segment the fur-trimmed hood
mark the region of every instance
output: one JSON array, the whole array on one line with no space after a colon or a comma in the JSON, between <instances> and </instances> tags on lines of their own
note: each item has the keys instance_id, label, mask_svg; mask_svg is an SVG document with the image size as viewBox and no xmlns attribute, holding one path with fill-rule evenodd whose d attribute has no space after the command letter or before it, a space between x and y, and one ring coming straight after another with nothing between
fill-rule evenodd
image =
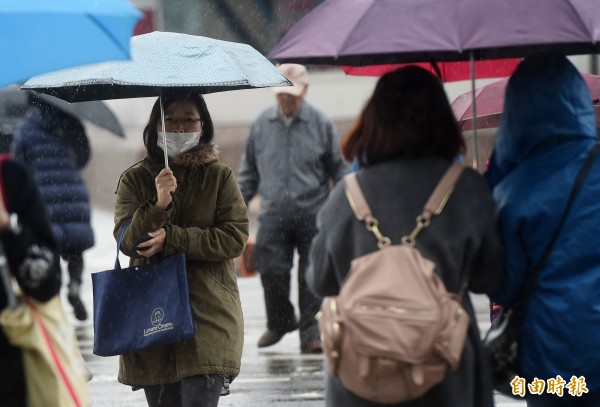
<instances>
[{"instance_id":1,"label":"fur-trimmed hood","mask_svg":"<svg viewBox=\"0 0 600 407\"><path fill-rule=\"evenodd\" d=\"M213 144L208 144L204 145L201 145L193 149L174 158L170 158L170 161L172 161L173 165L188 167L196 167L203 166L218 161L218 156L219 150L217 145Z\"/></svg>"},{"instance_id":2,"label":"fur-trimmed hood","mask_svg":"<svg viewBox=\"0 0 600 407\"><path fill-rule=\"evenodd\" d=\"M170 165L177 167L182 167L197 168L206 166L213 163L218 162L218 156L219 150L217 145L213 144L207 144L198 146L191 150L175 158L169 158ZM141 164L145 161L151 163L149 168L153 168L157 172L161 170L156 168L159 166L164 167L164 162L156 160L147 155L145 158L137 162L128 168L120 175L115 192L116 193L123 176L128 170Z\"/></svg>"}]
</instances>

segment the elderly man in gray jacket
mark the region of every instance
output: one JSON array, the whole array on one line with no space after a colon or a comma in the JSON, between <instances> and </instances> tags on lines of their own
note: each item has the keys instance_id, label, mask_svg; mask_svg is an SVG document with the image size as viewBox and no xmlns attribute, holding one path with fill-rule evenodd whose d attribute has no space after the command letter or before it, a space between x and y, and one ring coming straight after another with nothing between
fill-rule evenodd
<instances>
[{"instance_id":1,"label":"elderly man in gray jacket","mask_svg":"<svg viewBox=\"0 0 600 407\"><path fill-rule=\"evenodd\" d=\"M262 112L253 123L239 171L238 180L246 205L257 193L261 198L258 231L254 248L254 260L260 272L264 293L267 318L267 329L258 342L258 347L268 347L278 342L287 333L299 328L301 353L321 353L320 333L314 317L320 306L320 300L307 288L305 277L311 241L316 234L316 214L330 193L330 180L337 182L349 169L342 159L339 150L337 133L333 122L321 112L303 100L308 88L308 75L305 66L294 64L283 64L278 68L295 86L274 88L278 103ZM298 282L300 317L298 322L290 296L290 283L294 249L299 253Z\"/></svg>"}]
</instances>

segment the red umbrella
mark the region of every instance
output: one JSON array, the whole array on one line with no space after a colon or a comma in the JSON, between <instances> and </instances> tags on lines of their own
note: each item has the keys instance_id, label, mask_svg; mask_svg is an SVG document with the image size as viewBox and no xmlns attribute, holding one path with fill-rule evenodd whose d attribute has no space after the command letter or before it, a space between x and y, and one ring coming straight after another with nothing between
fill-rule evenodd
<instances>
[{"instance_id":1,"label":"red umbrella","mask_svg":"<svg viewBox=\"0 0 600 407\"><path fill-rule=\"evenodd\" d=\"M480 61L475 61L475 71L476 79L505 77L511 75L522 59L516 58L510 59L504 59ZM469 62L461 61L459 62L441 62L437 63L439 70L443 82L451 82L471 79L471 68ZM379 76L410 64L382 64L380 65L354 66L341 66L346 74L357 76ZM436 75L438 74L431 63L415 63L409 65L415 65L427 70Z\"/></svg>"},{"instance_id":2,"label":"red umbrella","mask_svg":"<svg viewBox=\"0 0 600 407\"><path fill-rule=\"evenodd\" d=\"M504 94L509 78L504 79L476 89L475 94L477 117L477 128L494 128L499 126L504 104ZM456 97L452 103L452 108L462 130L471 130L473 127L472 103L473 99L471 90ZM582 74L589 88L595 107L596 117L597 123L600 123L600 76L587 74Z\"/></svg>"}]
</instances>

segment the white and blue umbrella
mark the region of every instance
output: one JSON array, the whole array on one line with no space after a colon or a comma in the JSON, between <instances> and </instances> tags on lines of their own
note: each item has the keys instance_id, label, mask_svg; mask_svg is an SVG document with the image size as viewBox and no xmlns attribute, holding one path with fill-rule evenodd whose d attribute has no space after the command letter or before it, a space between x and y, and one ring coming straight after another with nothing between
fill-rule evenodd
<instances>
[{"instance_id":1,"label":"white and blue umbrella","mask_svg":"<svg viewBox=\"0 0 600 407\"><path fill-rule=\"evenodd\" d=\"M21 88L28 89L58 97L69 102L159 96L162 90L183 90L202 94L241 89L287 86L292 85L266 57L249 45L199 36L166 32L155 32L131 38L131 60L106 62L59 71L30 78Z\"/></svg>"},{"instance_id":2,"label":"white and blue umbrella","mask_svg":"<svg viewBox=\"0 0 600 407\"><path fill-rule=\"evenodd\" d=\"M125 0L1 0L0 5L0 53L2 60L0 67L0 87L13 83L21 83L33 75L74 66L110 60L129 59L129 40L141 13Z\"/></svg>"},{"instance_id":3,"label":"white and blue umbrella","mask_svg":"<svg viewBox=\"0 0 600 407\"><path fill-rule=\"evenodd\" d=\"M242 89L288 86L293 85L266 57L249 45L219 40L206 37L168 32L155 32L131 38L132 59L125 61L106 62L68 69L31 78L21 88L27 89L57 97L69 102L159 96L166 90L173 91L195 92L203 94ZM164 150L165 167L168 167L168 155ZM163 113L163 135L165 130Z\"/></svg>"}]
</instances>

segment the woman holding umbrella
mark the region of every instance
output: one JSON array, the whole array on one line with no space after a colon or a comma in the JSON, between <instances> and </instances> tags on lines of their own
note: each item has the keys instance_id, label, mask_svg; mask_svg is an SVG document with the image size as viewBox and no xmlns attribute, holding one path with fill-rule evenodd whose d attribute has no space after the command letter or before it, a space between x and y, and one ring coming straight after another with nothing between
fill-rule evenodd
<instances>
[{"instance_id":1,"label":"woman holding umbrella","mask_svg":"<svg viewBox=\"0 0 600 407\"><path fill-rule=\"evenodd\" d=\"M239 372L243 340L243 320L236 275L232 260L241 255L248 236L248 213L232 170L218 160L216 147L212 144L214 135L213 124L205 102L200 93L172 93L162 96L166 134L162 134L160 98L155 103L143 133L147 156L122 174L118 186L115 207L115 237L123 224L130 220L122 242L122 251L131 258L131 265L148 263L152 256L168 256L178 253L185 253L190 299L196 334L192 339L121 356L118 379L121 383L144 389L149 406L216 406L222 392ZM170 159L170 168L164 166L163 154L165 147Z\"/></svg>"}]
</instances>

